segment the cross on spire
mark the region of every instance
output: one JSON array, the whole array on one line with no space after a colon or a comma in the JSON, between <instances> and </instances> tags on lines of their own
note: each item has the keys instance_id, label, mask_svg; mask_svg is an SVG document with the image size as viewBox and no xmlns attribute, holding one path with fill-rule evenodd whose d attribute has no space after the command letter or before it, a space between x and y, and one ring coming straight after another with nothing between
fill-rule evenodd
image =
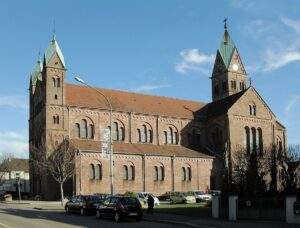
<instances>
[{"instance_id":1,"label":"cross on spire","mask_svg":"<svg viewBox=\"0 0 300 228\"><path fill-rule=\"evenodd\" d=\"M224 25L224 29L227 30L227 22L228 18L225 18L223 21Z\"/></svg>"},{"instance_id":2,"label":"cross on spire","mask_svg":"<svg viewBox=\"0 0 300 228\"><path fill-rule=\"evenodd\" d=\"M53 37L52 37L54 41L56 37L56 31L55 18L53 21L53 29L52 34L53 32Z\"/></svg>"}]
</instances>

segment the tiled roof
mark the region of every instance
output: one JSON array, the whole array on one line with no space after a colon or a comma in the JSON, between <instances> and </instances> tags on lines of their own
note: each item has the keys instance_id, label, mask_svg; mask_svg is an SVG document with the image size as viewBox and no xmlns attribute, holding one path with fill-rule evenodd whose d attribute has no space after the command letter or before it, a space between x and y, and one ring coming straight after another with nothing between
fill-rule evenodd
<instances>
[{"instance_id":1,"label":"tiled roof","mask_svg":"<svg viewBox=\"0 0 300 228\"><path fill-rule=\"evenodd\" d=\"M108 97L111 102L114 111L130 112L164 116L182 118L193 119L193 113L200 109L200 108L204 107L205 103L159 96L148 95L122 91L105 89L99 88L94 88L100 91ZM66 101L67 105L74 106L93 108L98 108L107 109L108 105L106 104L105 99L94 90L88 87L71 84L65 84L66 96Z\"/></svg>"},{"instance_id":2,"label":"tiled roof","mask_svg":"<svg viewBox=\"0 0 300 228\"><path fill-rule=\"evenodd\" d=\"M149 144L129 143L113 142L113 150L115 154L131 154L144 155L167 156L186 157L214 158L210 156L187 148L179 145L157 145ZM82 150L93 151L100 151L101 142L92 140L71 139L71 141L75 148Z\"/></svg>"},{"instance_id":3,"label":"tiled roof","mask_svg":"<svg viewBox=\"0 0 300 228\"><path fill-rule=\"evenodd\" d=\"M197 112L196 115L199 116L203 116L206 118L216 117L227 113L227 112L234 103L249 89L247 89L222 99L209 103L202 109Z\"/></svg>"}]
</instances>

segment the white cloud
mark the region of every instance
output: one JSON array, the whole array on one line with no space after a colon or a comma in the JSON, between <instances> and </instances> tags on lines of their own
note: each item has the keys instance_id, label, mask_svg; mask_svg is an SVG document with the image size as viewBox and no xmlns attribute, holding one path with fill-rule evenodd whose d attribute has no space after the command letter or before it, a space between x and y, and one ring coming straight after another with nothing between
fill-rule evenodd
<instances>
[{"instance_id":1,"label":"white cloud","mask_svg":"<svg viewBox=\"0 0 300 228\"><path fill-rule=\"evenodd\" d=\"M26 109L28 108L28 104L27 97L25 96L20 95L8 96L1 96L0 94L0 107L10 107L20 109Z\"/></svg>"},{"instance_id":2,"label":"white cloud","mask_svg":"<svg viewBox=\"0 0 300 228\"><path fill-rule=\"evenodd\" d=\"M164 88L170 87L170 85L166 84L146 84L141 86L140 86L134 89L132 89L133 91L138 92L144 92L148 93L154 90Z\"/></svg>"},{"instance_id":3,"label":"white cloud","mask_svg":"<svg viewBox=\"0 0 300 228\"><path fill-rule=\"evenodd\" d=\"M27 158L28 156L28 137L26 133L17 132L11 131L3 131L5 132L0 132L0 154L3 153L13 154L14 156L19 157Z\"/></svg>"},{"instance_id":4,"label":"white cloud","mask_svg":"<svg viewBox=\"0 0 300 228\"><path fill-rule=\"evenodd\" d=\"M289 27L293 29L295 32L300 33L300 22L299 20L295 20L288 18L284 18L286 17L280 19L282 20L280 21L284 22L282 23Z\"/></svg>"},{"instance_id":5,"label":"white cloud","mask_svg":"<svg viewBox=\"0 0 300 228\"><path fill-rule=\"evenodd\" d=\"M181 61L175 65L175 70L179 73L185 74L189 71L197 71L206 74L209 72L210 68L213 63L215 56L213 55L209 55L202 53L197 49L190 49L186 50L180 51Z\"/></svg>"},{"instance_id":6,"label":"white cloud","mask_svg":"<svg viewBox=\"0 0 300 228\"><path fill-rule=\"evenodd\" d=\"M300 61L300 50L288 50L280 52L275 52L269 49L265 53L264 60L264 64L262 70L265 71L270 71L278 69L287 65L293 62Z\"/></svg>"},{"instance_id":7,"label":"white cloud","mask_svg":"<svg viewBox=\"0 0 300 228\"><path fill-rule=\"evenodd\" d=\"M289 114L293 107L296 107L294 106L298 103L300 103L300 95L294 95L289 101L284 110L285 114L288 115L289 115Z\"/></svg>"}]
</instances>

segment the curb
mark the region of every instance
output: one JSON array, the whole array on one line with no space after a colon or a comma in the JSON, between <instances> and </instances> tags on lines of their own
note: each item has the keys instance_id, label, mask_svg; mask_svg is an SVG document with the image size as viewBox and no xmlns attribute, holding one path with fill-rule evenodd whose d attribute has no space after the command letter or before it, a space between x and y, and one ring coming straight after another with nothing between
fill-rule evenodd
<instances>
[{"instance_id":1,"label":"curb","mask_svg":"<svg viewBox=\"0 0 300 228\"><path fill-rule=\"evenodd\" d=\"M153 219L149 219L145 218L143 219L144 221L153 222L162 223L175 225L188 227L199 228L215 228L214 226L198 225L192 223L184 222L175 221L167 220Z\"/></svg>"},{"instance_id":2,"label":"curb","mask_svg":"<svg viewBox=\"0 0 300 228\"><path fill-rule=\"evenodd\" d=\"M29 205L31 203L25 202L0 202L0 203L10 205L8 204L17 205L21 205L21 204L25 205Z\"/></svg>"}]
</instances>

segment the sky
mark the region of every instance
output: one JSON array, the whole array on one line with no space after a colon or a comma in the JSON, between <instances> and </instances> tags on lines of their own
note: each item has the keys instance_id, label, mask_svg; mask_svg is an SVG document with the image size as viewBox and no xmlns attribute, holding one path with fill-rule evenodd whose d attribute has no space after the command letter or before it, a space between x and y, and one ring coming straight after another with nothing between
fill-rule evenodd
<instances>
[{"instance_id":1,"label":"sky","mask_svg":"<svg viewBox=\"0 0 300 228\"><path fill-rule=\"evenodd\" d=\"M211 89L210 78L215 55L223 34L223 19L227 16L229 32L237 47L252 83L279 119L287 128L288 144L300 144L300 67L300 2L296 0L277 1L273 0L166 0L136 1L99 0L81 1L77 0L27 1L2 0L0 4L0 28L1 32L0 53L1 82L0 87L0 153L8 152L20 157L28 157L28 91L30 74L40 53L43 54L51 39L54 30L66 62L68 83L75 83L74 76L79 75L92 86L125 90L157 95L174 97L207 102L211 102Z\"/></svg>"}]
</instances>

